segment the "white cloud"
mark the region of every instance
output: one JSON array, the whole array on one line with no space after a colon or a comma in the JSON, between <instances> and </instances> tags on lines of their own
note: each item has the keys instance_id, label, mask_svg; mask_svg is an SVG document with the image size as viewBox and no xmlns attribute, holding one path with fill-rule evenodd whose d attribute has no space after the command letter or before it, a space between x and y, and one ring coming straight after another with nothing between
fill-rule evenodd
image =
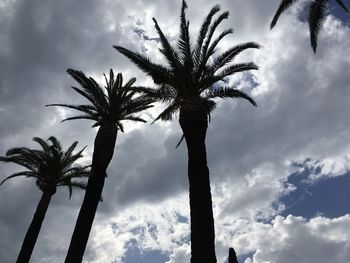
<instances>
[{"instance_id":1,"label":"white cloud","mask_svg":"<svg viewBox=\"0 0 350 263\"><path fill-rule=\"evenodd\" d=\"M350 242L348 229L350 225L350 215L348 214L338 218L330 219L322 217L317 217L310 220L306 220L301 217L295 217L291 215L285 218L278 215L270 224L260 224L258 223L252 224L245 234L239 235L234 243L237 250L247 252L254 251L253 257L245 260L245 263L274 263L283 262L287 263L296 262L304 263L315 262L325 263L330 261L335 262L347 262L350 255Z\"/></svg>"}]
</instances>

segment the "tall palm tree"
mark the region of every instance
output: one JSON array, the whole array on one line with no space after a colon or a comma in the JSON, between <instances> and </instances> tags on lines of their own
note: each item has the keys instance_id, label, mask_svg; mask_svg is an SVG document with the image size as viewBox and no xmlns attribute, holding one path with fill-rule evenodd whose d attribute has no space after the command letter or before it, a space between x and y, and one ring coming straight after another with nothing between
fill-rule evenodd
<instances>
[{"instance_id":1,"label":"tall palm tree","mask_svg":"<svg viewBox=\"0 0 350 263\"><path fill-rule=\"evenodd\" d=\"M19 255L16 262L19 263L25 263L29 262L33 250L40 231L41 227L43 221L52 197L55 193L57 187L66 186L69 190L69 195L71 198L72 190L75 188L85 189L85 182L75 179L81 179L89 175L88 166L81 166L74 163L82 156L83 149L74 155L73 152L78 142L74 142L66 151L63 151L60 143L55 137L51 137L46 141L40 138L36 137L32 139L39 144L43 148L41 150L31 149L25 147L17 148L13 148L7 151L6 156L0 157L0 161L17 164L26 168L25 171L15 173L9 176L0 183L0 186L6 181L12 178L23 176L27 178L32 178L36 180L36 184L43 193L36 210L34 216L25 236Z\"/></svg>"},{"instance_id":2,"label":"tall palm tree","mask_svg":"<svg viewBox=\"0 0 350 263\"><path fill-rule=\"evenodd\" d=\"M217 46L224 37L232 33L232 29L225 30L213 40L214 33L221 22L228 17L229 13L224 12L214 19L214 17L220 10L220 6L214 6L209 13L202 24L195 45L191 44L189 33L189 23L186 18L185 11L187 4L183 0L180 18L180 32L176 48L171 46L155 19L153 19L162 46L160 50L168 62L167 66L154 63L143 55L119 46L113 46L151 77L157 86L153 89L149 88L139 89L155 100L167 103L167 108L154 120L171 120L173 115L179 111L179 122L183 132L183 136L186 140L188 152L188 165L189 193L191 217L191 248L192 252L191 263L205 262L209 263L216 262L215 245L214 221L213 217L209 173L207 162L205 142L207 128L211 111L215 109L216 104L212 99L219 98L243 98L256 105L255 101L243 92L232 87L224 85L227 77L239 72L259 69L253 62L236 64L231 63L240 52L250 48L259 48L258 44L251 42L232 47L218 54Z\"/></svg>"},{"instance_id":3,"label":"tall palm tree","mask_svg":"<svg viewBox=\"0 0 350 263\"><path fill-rule=\"evenodd\" d=\"M59 106L77 110L84 114L62 120L87 119L95 121L92 127L99 127L94 144L94 149L92 163L92 173L89 178L85 195L77 220L65 262L68 263L74 263L81 262L85 250L89 235L103 188L105 180L107 168L113 156L118 130L124 132L122 121L127 120L141 122L146 121L135 115L140 112L151 107L152 100L144 97L135 97L136 91L131 90L133 84L137 79L131 78L127 83L123 85L123 77L119 72L115 80L113 71L110 70L109 81L105 75L106 85L103 89L93 78L85 76L83 72L71 69L66 72L80 84L81 88L71 87L77 92L88 100L90 104L82 105L58 104L51 104L46 106Z\"/></svg>"},{"instance_id":4,"label":"tall palm tree","mask_svg":"<svg viewBox=\"0 0 350 263\"><path fill-rule=\"evenodd\" d=\"M310 35L310 41L314 52L316 53L318 37L321 26L324 20L327 6L330 0L311 0L309 6L309 10L308 19ZM282 0L279 7L274 16L270 26L271 30L275 26L281 14L287 9L294 4L300 0ZM349 11L345 5L342 0L335 0L345 11L349 13Z\"/></svg>"}]
</instances>

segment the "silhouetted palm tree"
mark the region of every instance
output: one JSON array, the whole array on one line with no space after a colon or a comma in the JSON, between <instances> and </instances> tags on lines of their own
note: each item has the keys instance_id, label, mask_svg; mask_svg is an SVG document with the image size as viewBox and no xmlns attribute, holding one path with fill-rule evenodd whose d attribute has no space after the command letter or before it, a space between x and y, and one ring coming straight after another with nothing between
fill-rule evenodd
<instances>
[{"instance_id":1,"label":"silhouetted palm tree","mask_svg":"<svg viewBox=\"0 0 350 263\"><path fill-rule=\"evenodd\" d=\"M131 86L137 80L133 77L123 86L123 78L120 72L115 79L113 71L110 70L109 81L105 75L106 85L103 89L93 78L86 77L83 72L71 69L66 71L80 84L81 88L71 87L77 92L88 100L90 104L84 105L52 104L46 106L60 106L77 110L84 113L81 115L72 117L62 120L87 119L95 121L92 127L99 127L94 144L94 149L92 163L92 173L89 178L85 195L74 230L65 262L76 263L82 261L83 256L98 204L101 197L106 175L107 168L113 156L118 130L124 132L122 121L127 120L131 121L146 122L135 114L151 107L152 100L141 97L135 97L136 91L131 90Z\"/></svg>"},{"instance_id":2,"label":"silhouetted palm tree","mask_svg":"<svg viewBox=\"0 0 350 263\"><path fill-rule=\"evenodd\" d=\"M238 262L235 250L231 247L229 249L228 263L238 263Z\"/></svg>"},{"instance_id":3,"label":"silhouetted palm tree","mask_svg":"<svg viewBox=\"0 0 350 263\"><path fill-rule=\"evenodd\" d=\"M67 186L69 190L69 195L71 198L72 190L75 188L85 189L85 183L80 180L73 180L83 178L89 175L88 166L81 166L74 163L82 156L83 149L74 155L73 152L78 143L75 142L64 152L59 142L55 137L50 137L47 142L40 138L36 137L32 139L41 145L42 150L32 149L23 147L19 148L13 148L8 150L5 157L0 157L0 161L18 164L26 168L26 170L21 172L16 173L9 176L0 183L0 186L6 181L12 178L23 176L27 178L32 178L36 180L36 184L43 193L29 228L26 234L18 257L16 263L25 263L29 262L33 250L52 196L56 193L56 188L62 186Z\"/></svg>"},{"instance_id":4,"label":"silhouetted palm tree","mask_svg":"<svg viewBox=\"0 0 350 263\"><path fill-rule=\"evenodd\" d=\"M114 46L117 50L128 58L153 79L157 87L153 89L149 88L139 89L155 100L167 103L168 107L154 120L171 120L174 113L179 112L179 122L186 140L188 151L188 170L191 219L191 237L192 263L207 263L216 262L215 247L214 221L213 217L209 173L207 162L205 142L206 134L210 112L215 109L216 103L211 99L220 98L243 98L256 105L253 99L239 90L230 87L219 85L219 81L225 82L225 78L235 73L259 68L253 63L230 64L240 52L249 48L259 48L258 44L251 42L232 47L217 55L217 45L225 36L232 33L232 29L224 31L212 40L214 33L221 22L228 17L229 13L225 12L214 19L215 14L221 10L218 6L213 7L202 24L196 43L192 47L189 34L189 24L185 16L186 2L183 0L180 19L180 33L177 43L177 49L171 46L155 19L153 19L162 45L160 51L166 59L169 65L165 66L151 62L147 57L119 46Z\"/></svg>"},{"instance_id":5,"label":"silhouetted palm tree","mask_svg":"<svg viewBox=\"0 0 350 263\"><path fill-rule=\"evenodd\" d=\"M326 8L329 0L311 0L309 7L309 12L308 19L310 35L311 46L316 53L318 36L320 29L325 17ZM292 5L299 0L282 0L280 5L270 25L271 29L276 25L278 19L282 13ZM342 0L335 0L345 11L349 13L349 11L345 5Z\"/></svg>"}]
</instances>

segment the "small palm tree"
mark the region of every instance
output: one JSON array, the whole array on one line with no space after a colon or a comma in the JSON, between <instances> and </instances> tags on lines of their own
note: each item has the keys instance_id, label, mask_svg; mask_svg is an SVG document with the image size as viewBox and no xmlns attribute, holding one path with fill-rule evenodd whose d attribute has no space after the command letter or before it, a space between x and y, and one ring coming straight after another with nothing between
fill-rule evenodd
<instances>
[{"instance_id":1,"label":"small palm tree","mask_svg":"<svg viewBox=\"0 0 350 263\"><path fill-rule=\"evenodd\" d=\"M59 106L77 110L84 114L62 120L88 119L94 121L93 127L99 127L94 144L94 149L92 163L92 172L87 184L87 188L83 202L77 220L65 262L75 263L83 261L82 260L98 204L101 197L106 175L107 168L113 156L118 130L124 132L124 130L122 122L126 120L141 122L146 121L135 115L140 112L151 107L152 100L144 97L134 97L138 93L131 88L136 79L132 78L123 86L123 78L120 72L115 79L112 69L110 72L109 81L105 75L106 85L103 89L93 78L87 78L83 72L71 69L66 71L80 84L81 88L71 87L77 92L88 100L90 104L82 105L58 104L51 104L46 106Z\"/></svg>"},{"instance_id":2,"label":"small palm tree","mask_svg":"<svg viewBox=\"0 0 350 263\"><path fill-rule=\"evenodd\" d=\"M310 41L314 52L316 53L318 37L320 29L325 17L326 9L329 0L312 0L309 6L309 12L308 19L310 35ZM271 30L276 24L280 16L284 11L297 2L299 0L282 0L279 7L274 16L270 26ZM342 0L335 0L345 11L349 13L349 11L345 5Z\"/></svg>"},{"instance_id":3,"label":"small palm tree","mask_svg":"<svg viewBox=\"0 0 350 263\"><path fill-rule=\"evenodd\" d=\"M201 27L196 43L192 46L189 34L189 23L186 18L185 11L187 6L184 0L181 7L180 25L180 33L177 43L177 48L172 47L159 26L155 18L153 19L162 45L160 51L166 58L169 66L165 66L151 62L148 58L143 55L119 46L114 46L117 50L128 58L142 70L152 78L157 87L139 89L152 99L167 103L167 108L154 120L171 120L174 113L179 112L179 122L186 140L188 151L188 170L191 219L191 248L192 252L191 263L205 262L209 263L216 262L214 224L209 175L206 153L205 141L209 118L211 112L217 106L213 99L218 98L228 99L241 98L248 100L251 104L256 105L255 101L246 94L230 86L223 85L227 77L239 72L259 69L254 63L248 63L232 64L233 59L244 50L251 48L259 48L258 44L251 42L232 47L218 54L217 46L224 37L232 33L232 29L226 30L213 39L213 35L221 22L228 17L229 13L225 12L214 19L215 14L220 11L220 6L214 6L205 19Z\"/></svg>"},{"instance_id":4,"label":"small palm tree","mask_svg":"<svg viewBox=\"0 0 350 263\"><path fill-rule=\"evenodd\" d=\"M23 176L27 178L32 178L36 180L36 184L43 193L38 205L35 213L24 240L18 257L16 263L25 263L29 262L33 250L40 231L41 227L43 221L52 197L55 193L57 187L68 186L70 198L74 188L85 189L85 183L77 179L81 179L89 175L88 166L81 166L74 163L82 156L83 149L74 155L73 152L78 142L74 142L67 151L63 151L59 142L55 137L51 137L46 141L40 138L36 137L32 139L39 144L43 148L41 150L25 148L26 147L8 149L5 157L0 157L0 161L17 164L26 168L25 171L15 173L9 176L0 183L1 186L5 181L13 178Z\"/></svg>"},{"instance_id":5,"label":"small palm tree","mask_svg":"<svg viewBox=\"0 0 350 263\"><path fill-rule=\"evenodd\" d=\"M229 249L229 253L228 260L227 258L228 263L238 263L238 262L235 250L231 247Z\"/></svg>"}]
</instances>

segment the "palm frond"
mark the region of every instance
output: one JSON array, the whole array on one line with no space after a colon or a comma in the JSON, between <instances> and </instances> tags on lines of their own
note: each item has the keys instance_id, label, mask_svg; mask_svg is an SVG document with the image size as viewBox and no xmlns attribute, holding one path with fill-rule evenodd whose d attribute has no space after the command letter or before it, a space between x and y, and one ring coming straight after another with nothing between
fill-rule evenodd
<instances>
[{"instance_id":1,"label":"palm frond","mask_svg":"<svg viewBox=\"0 0 350 263\"><path fill-rule=\"evenodd\" d=\"M202 74L203 74L207 63L209 59L212 54L213 50L209 50L209 53L208 51L212 38L216 29L223 20L228 18L229 14L228 10L227 12L222 13L216 20L214 20L209 29L209 31L201 50L201 55L200 59L199 66L197 69L196 75L195 77L197 80L201 78Z\"/></svg>"},{"instance_id":2,"label":"palm frond","mask_svg":"<svg viewBox=\"0 0 350 263\"><path fill-rule=\"evenodd\" d=\"M299 0L282 0L278 9L276 12L270 25L270 29L272 29L276 24L281 14L292 5L298 1Z\"/></svg>"},{"instance_id":3,"label":"palm frond","mask_svg":"<svg viewBox=\"0 0 350 263\"><path fill-rule=\"evenodd\" d=\"M54 106L63 107L73 109L86 113L88 115L96 115L98 111L94 106L90 105L80 105L62 104L48 104L44 106L48 106L49 107Z\"/></svg>"},{"instance_id":4,"label":"palm frond","mask_svg":"<svg viewBox=\"0 0 350 263\"><path fill-rule=\"evenodd\" d=\"M177 44L179 51L180 49L181 59L183 63L183 64L188 71L192 70L193 63L191 51L190 37L189 34L189 23L186 19L185 10L187 7L187 5L185 1L183 1L181 10L180 21L180 33Z\"/></svg>"},{"instance_id":5,"label":"palm frond","mask_svg":"<svg viewBox=\"0 0 350 263\"><path fill-rule=\"evenodd\" d=\"M131 78L124 86L124 87L129 88L136 82L136 78Z\"/></svg>"},{"instance_id":6,"label":"palm frond","mask_svg":"<svg viewBox=\"0 0 350 263\"><path fill-rule=\"evenodd\" d=\"M62 120L61 122L69 121L70 120L85 119L97 121L99 121L99 120L98 116L84 115L78 115L80 116L75 116L67 118Z\"/></svg>"},{"instance_id":7,"label":"palm frond","mask_svg":"<svg viewBox=\"0 0 350 263\"><path fill-rule=\"evenodd\" d=\"M46 141L38 137L34 137L33 140L34 141L38 143L42 147L45 152L49 152L49 146Z\"/></svg>"},{"instance_id":8,"label":"palm frond","mask_svg":"<svg viewBox=\"0 0 350 263\"><path fill-rule=\"evenodd\" d=\"M345 11L349 13L349 10L348 9L345 5L342 0L335 0Z\"/></svg>"},{"instance_id":9,"label":"palm frond","mask_svg":"<svg viewBox=\"0 0 350 263\"><path fill-rule=\"evenodd\" d=\"M245 93L237 89L225 87L218 87L220 88L216 88L209 91L204 95L204 98L208 99L221 98L230 98L232 99L241 98L245 99L251 103L252 105L257 106L256 102L249 96Z\"/></svg>"},{"instance_id":10,"label":"palm frond","mask_svg":"<svg viewBox=\"0 0 350 263\"><path fill-rule=\"evenodd\" d=\"M203 58L201 62L202 64L206 64L207 52L211 41L215 31L222 21L228 18L229 14L229 12L227 11L223 13L211 24L207 37L202 48L202 52Z\"/></svg>"},{"instance_id":11,"label":"palm frond","mask_svg":"<svg viewBox=\"0 0 350 263\"><path fill-rule=\"evenodd\" d=\"M179 59L177 54L175 50L170 44L159 26L157 20L154 18L152 18L155 24L155 27L160 38L160 41L162 45L162 47L160 50L160 52L164 55L168 62L172 70L172 71L176 71L178 69L179 65Z\"/></svg>"},{"instance_id":12,"label":"palm frond","mask_svg":"<svg viewBox=\"0 0 350 263\"><path fill-rule=\"evenodd\" d=\"M176 145L175 148L178 148L182 142L185 137L183 133L179 141Z\"/></svg>"},{"instance_id":13,"label":"palm frond","mask_svg":"<svg viewBox=\"0 0 350 263\"><path fill-rule=\"evenodd\" d=\"M79 151L75 154L72 154L72 152L69 153L68 151L65 152L62 157L62 161L61 161L65 167L71 167L75 162L76 161L82 157L83 157L82 153L86 148L88 146L85 146ZM75 166L79 169L72 169L75 170L77 172L85 171L83 170L87 168L84 168L84 169L79 166ZM65 172L66 172L65 168L64 171Z\"/></svg>"},{"instance_id":14,"label":"palm frond","mask_svg":"<svg viewBox=\"0 0 350 263\"><path fill-rule=\"evenodd\" d=\"M210 122L211 115L210 114L216 107L216 102L212 100L208 99L202 99L202 103L201 104L202 108L206 113L208 115L209 121Z\"/></svg>"},{"instance_id":15,"label":"palm frond","mask_svg":"<svg viewBox=\"0 0 350 263\"><path fill-rule=\"evenodd\" d=\"M214 76L221 80L222 79L235 73L251 70L258 70L258 66L254 63L253 62L249 62L247 63L241 63L228 66L225 68L221 69L220 73Z\"/></svg>"},{"instance_id":16,"label":"palm frond","mask_svg":"<svg viewBox=\"0 0 350 263\"><path fill-rule=\"evenodd\" d=\"M209 48L207 52L207 57L205 58L207 62L209 60L209 56L210 58L214 53L217 46L222 39L226 36L233 33L233 29L228 29L224 31L212 42L212 43Z\"/></svg>"},{"instance_id":17,"label":"palm frond","mask_svg":"<svg viewBox=\"0 0 350 263\"><path fill-rule=\"evenodd\" d=\"M103 90L94 79L90 77L90 78L86 77L84 73L80 71L68 68L67 71L68 74L79 83L83 90L78 89L73 87L75 90L88 99L97 107L103 109L107 108L108 107L107 103L106 96L103 91Z\"/></svg>"},{"instance_id":18,"label":"palm frond","mask_svg":"<svg viewBox=\"0 0 350 263\"><path fill-rule=\"evenodd\" d=\"M153 63L146 57L138 53L129 50L119 46L113 46L113 47L128 58L139 68L144 72L151 77L156 84L167 83L172 84L171 76L170 71L166 68L160 65Z\"/></svg>"},{"instance_id":19,"label":"palm frond","mask_svg":"<svg viewBox=\"0 0 350 263\"><path fill-rule=\"evenodd\" d=\"M165 109L156 117L152 123L152 124L158 120L160 120L160 119L164 121L172 120L172 116L176 113L175 112L179 110L179 105L175 103L174 103L170 105Z\"/></svg>"},{"instance_id":20,"label":"palm frond","mask_svg":"<svg viewBox=\"0 0 350 263\"><path fill-rule=\"evenodd\" d=\"M78 143L76 140L67 150L64 154L63 156L63 160L68 160L72 154Z\"/></svg>"},{"instance_id":21,"label":"palm frond","mask_svg":"<svg viewBox=\"0 0 350 263\"><path fill-rule=\"evenodd\" d=\"M6 156L7 157L0 157L0 161L6 162L9 163L11 162L24 167L31 171L36 172L37 168L41 163L43 159L43 155L44 156L49 152L43 152L37 151L23 147L19 148L12 148L7 151Z\"/></svg>"},{"instance_id":22,"label":"palm frond","mask_svg":"<svg viewBox=\"0 0 350 263\"><path fill-rule=\"evenodd\" d=\"M53 147L59 151L63 150L62 149L62 146L61 145L57 138L53 136L51 136L48 138L48 142L49 141L51 142Z\"/></svg>"},{"instance_id":23,"label":"palm frond","mask_svg":"<svg viewBox=\"0 0 350 263\"><path fill-rule=\"evenodd\" d=\"M246 43L240 44L231 48L224 52L220 54L214 59L212 63L209 67L213 73L214 73L221 68L231 62L232 62L235 57L243 51L247 49L252 49L250 48L259 49L260 45L254 42L248 42Z\"/></svg>"},{"instance_id":24,"label":"palm frond","mask_svg":"<svg viewBox=\"0 0 350 263\"><path fill-rule=\"evenodd\" d=\"M117 77L114 83L116 83L112 86L114 86L114 89L112 90L117 90L115 89L122 87L123 83L123 78L122 73L118 73L117 76ZM110 77L110 81L114 82L113 81L113 73ZM113 72L113 70L110 71ZM136 82L136 77L135 80Z\"/></svg>"},{"instance_id":25,"label":"palm frond","mask_svg":"<svg viewBox=\"0 0 350 263\"><path fill-rule=\"evenodd\" d=\"M66 184L68 185L61 185L63 186L67 186L68 188L69 194L69 198L70 200L73 192L73 189L85 190L87 186L87 183L83 182L70 181L70 182Z\"/></svg>"},{"instance_id":26,"label":"palm frond","mask_svg":"<svg viewBox=\"0 0 350 263\"><path fill-rule=\"evenodd\" d=\"M213 7L205 19L201 26L194 50L194 61L196 64L196 68L198 68L200 59L201 51L204 40L206 36L213 17L216 13L220 11L220 6L217 5Z\"/></svg>"},{"instance_id":27,"label":"palm frond","mask_svg":"<svg viewBox=\"0 0 350 263\"><path fill-rule=\"evenodd\" d=\"M317 42L320 29L323 21L325 17L325 13L327 5L327 0L321 0L317 1L313 1L310 5L309 12L309 21L310 37L311 45L313 49L314 52L316 52L317 46Z\"/></svg>"},{"instance_id":28,"label":"palm frond","mask_svg":"<svg viewBox=\"0 0 350 263\"><path fill-rule=\"evenodd\" d=\"M146 123L147 121L139 117L133 116L128 116L126 117L122 120L127 120L141 122Z\"/></svg>"},{"instance_id":29,"label":"palm frond","mask_svg":"<svg viewBox=\"0 0 350 263\"><path fill-rule=\"evenodd\" d=\"M123 133L124 133L124 125L123 127L122 123L118 122L116 125L119 130Z\"/></svg>"},{"instance_id":30,"label":"palm frond","mask_svg":"<svg viewBox=\"0 0 350 263\"><path fill-rule=\"evenodd\" d=\"M15 173L9 176L2 181L0 182L0 186L1 185L10 179L21 176L29 177L33 177L36 178L36 175L32 172L28 171L25 171L21 172Z\"/></svg>"},{"instance_id":31,"label":"palm frond","mask_svg":"<svg viewBox=\"0 0 350 263\"><path fill-rule=\"evenodd\" d=\"M139 93L143 94L143 96L147 99L153 100L151 101L154 102L158 101L167 103L171 102L176 98L178 93L176 89L175 90L172 86L166 85L161 85L159 86L154 88L142 87L135 87L131 88L133 89Z\"/></svg>"}]
</instances>

